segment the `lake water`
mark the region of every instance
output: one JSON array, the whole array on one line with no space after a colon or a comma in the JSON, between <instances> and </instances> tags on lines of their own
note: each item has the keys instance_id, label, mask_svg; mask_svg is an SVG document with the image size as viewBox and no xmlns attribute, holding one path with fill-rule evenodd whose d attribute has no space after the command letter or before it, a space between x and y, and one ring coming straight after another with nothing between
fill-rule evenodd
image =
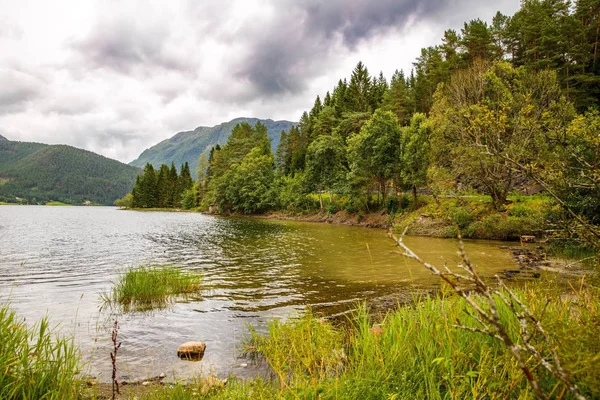
<instances>
[{"instance_id":1,"label":"lake water","mask_svg":"<svg viewBox=\"0 0 600 400\"><path fill-rule=\"evenodd\" d=\"M90 373L103 381L111 381L110 333L114 319L118 318L122 345L118 359L120 379L137 380L163 373L180 378L212 372L220 376L251 374L250 370L238 356L240 343L247 333L248 323L263 331L267 320L274 318L288 318L304 311L307 306L325 314L339 313L349 309L358 301L409 289L415 286L431 286L439 281L421 266L403 257L384 230L323 224L207 216L196 213L135 212L106 207L0 206L0 301L9 303L32 324L47 315L60 334L73 334L82 351ZM120 271L144 264L170 264L202 273L206 280L201 299L178 303L169 308L148 313L117 314L113 311L101 309L99 294L108 289ZM500 249L501 242L466 242L470 257L484 275L490 276L503 269L515 267L510 254ZM409 237L404 241L427 261L455 265L459 262L456 240ZM202 340L208 345L203 361L193 363L179 360L176 355L177 345L190 340Z\"/></svg>"}]
</instances>

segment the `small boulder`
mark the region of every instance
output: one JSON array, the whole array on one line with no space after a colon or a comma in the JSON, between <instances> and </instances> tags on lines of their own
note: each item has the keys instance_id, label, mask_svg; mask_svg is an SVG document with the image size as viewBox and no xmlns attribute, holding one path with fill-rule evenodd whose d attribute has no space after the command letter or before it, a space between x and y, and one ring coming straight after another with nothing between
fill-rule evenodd
<instances>
[{"instance_id":1,"label":"small boulder","mask_svg":"<svg viewBox=\"0 0 600 400\"><path fill-rule=\"evenodd\" d=\"M186 360L198 361L202 359L206 348L206 343L199 341L192 341L181 344L178 348L177 353L179 358Z\"/></svg>"}]
</instances>

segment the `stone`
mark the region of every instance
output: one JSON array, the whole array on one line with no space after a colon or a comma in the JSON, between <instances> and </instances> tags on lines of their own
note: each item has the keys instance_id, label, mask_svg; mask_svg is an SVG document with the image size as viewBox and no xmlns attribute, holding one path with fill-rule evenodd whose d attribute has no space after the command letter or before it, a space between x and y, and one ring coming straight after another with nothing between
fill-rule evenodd
<instances>
[{"instance_id":1,"label":"stone","mask_svg":"<svg viewBox=\"0 0 600 400\"><path fill-rule=\"evenodd\" d=\"M191 341L182 344L178 347L177 354L179 358L186 360L194 361L198 361L202 359L206 348L206 343L199 341Z\"/></svg>"}]
</instances>

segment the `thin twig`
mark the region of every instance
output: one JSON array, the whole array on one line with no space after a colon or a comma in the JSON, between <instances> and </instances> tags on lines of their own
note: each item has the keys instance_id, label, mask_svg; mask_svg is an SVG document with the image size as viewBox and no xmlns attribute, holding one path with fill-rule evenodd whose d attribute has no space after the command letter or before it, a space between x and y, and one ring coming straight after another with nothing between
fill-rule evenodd
<instances>
[{"instance_id":1,"label":"thin twig","mask_svg":"<svg viewBox=\"0 0 600 400\"><path fill-rule=\"evenodd\" d=\"M506 286L500 277L496 276L500 287L504 292L497 290L492 292L489 287L480 277L467 255L462 238L459 227L453 222L458 235L460 253L462 262L459 266L467 275L454 273L446 265L443 272L434 265L426 262L405 245L403 239L408 229L408 226L398 239L390 230L389 235L404 252L404 256L414 259L433 273L441 278L460 296L464 299L474 312L466 311L467 315L476 321L481 327L468 327L457 322L454 326L472 332L484 334L500 341L505 345L518 364L537 397L544 399L550 398L542 389L538 380L525 362L525 357L532 357L547 370L565 385L572 394L579 400L585 400L579 389L562 366L558 355L541 323L521 300ZM494 296L507 306L518 319L521 329L520 338L523 346L512 340L505 325L500 317L497 307L497 301ZM552 362L545 359L538 348L530 342L535 335L540 335L551 353ZM471 291L483 298L489 310L484 309L471 295ZM461 280L470 283L474 288L469 290L459 287L457 282ZM508 299L504 294L508 293Z\"/></svg>"}]
</instances>

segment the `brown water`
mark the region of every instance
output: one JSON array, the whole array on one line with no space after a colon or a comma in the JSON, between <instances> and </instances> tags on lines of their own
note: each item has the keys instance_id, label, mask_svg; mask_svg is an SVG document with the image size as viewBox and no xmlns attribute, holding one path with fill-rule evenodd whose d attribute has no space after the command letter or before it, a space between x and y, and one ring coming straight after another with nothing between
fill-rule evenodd
<instances>
[{"instance_id":1,"label":"brown water","mask_svg":"<svg viewBox=\"0 0 600 400\"><path fill-rule=\"evenodd\" d=\"M0 206L0 302L10 301L13 307L31 323L46 315L62 334L73 334L89 364L89 372L105 382L110 380L110 329L115 318L119 320L122 345L119 355L119 372L122 379L141 379L164 373L171 376L188 377L211 371L222 376L230 374L246 375L252 372L238 356L238 347L250 324L263 331L268 319L289 317L300 313L308 306L326 314L348 310L360 300L437 284L438 280L421 266L403 257L383 230L322 224L235 218L222 218L193 213L177 213L121 211L110 207L66 207ZM99 293L108 288L119 272L129 267L150 263L166 263L201 272L205 276L206 288L201 299L187 302L178 302L168 309L145 313L119 314L109 310L100 311ZM515 267L510 254L500 248L501 242L470 241L465 244L469 255L482 274L489 276L503 269ZM404 242L426 260L441 266L444 259L450 267L459 263L456 240L407 237ZM177 345L188 340L202 340L208 344L203 361L194 363L179 360L176 355Z\"/></svg>"}]
</instances>

